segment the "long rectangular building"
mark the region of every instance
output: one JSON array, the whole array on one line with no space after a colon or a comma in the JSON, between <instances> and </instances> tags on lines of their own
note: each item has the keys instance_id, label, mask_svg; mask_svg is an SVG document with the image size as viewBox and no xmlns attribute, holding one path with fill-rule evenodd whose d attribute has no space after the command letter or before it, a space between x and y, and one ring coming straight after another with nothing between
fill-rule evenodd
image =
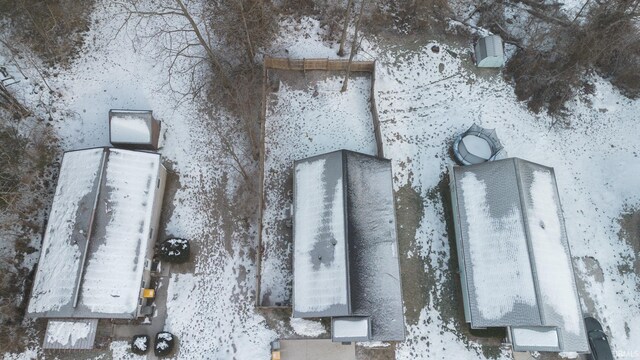
<instances>
[{"instance_id":1,"label":"long rectangular building","mask_svg":"<svg viewBox=\"0 0 640 360\"><path fill-rule=\"evenodd\" d=\"M332 317L332 337L334 341L404 341L404 319L397 242L395 212L390 161L350 151L342 150L301 160L295 162L294 179L294 250L293 316L303 318Z\"/></svg>"},{"instance_id":2,"label":"long rectangular building","mask_svg":"<svg viewBox=\"0 0 640 360\"><path fill-rule=\"evenodd\" d=\"M510 158L476 165L450 168L450 177L456 241L462 285L465 318L472 328L507 327L515 351L547 351L588 352L589 350L560 201L553 169L517 158Z\"/></svg>"},{"instance_id":3,"label":"long rectangular building","mask_svg":"<svg viewBox=\"0 0 640 360\"><path fill-rule=\"evenodd\" d=\"M141 290L149 285L150 277L149 271L159 224L160 213L164 192L166 173L159 154L110 148L94 148L67 152L63 156L57 187L43 241L42 248L27 313L30 317L61 318L115 318L132 319L140 316Z\"/></svg>"}]
</instances>

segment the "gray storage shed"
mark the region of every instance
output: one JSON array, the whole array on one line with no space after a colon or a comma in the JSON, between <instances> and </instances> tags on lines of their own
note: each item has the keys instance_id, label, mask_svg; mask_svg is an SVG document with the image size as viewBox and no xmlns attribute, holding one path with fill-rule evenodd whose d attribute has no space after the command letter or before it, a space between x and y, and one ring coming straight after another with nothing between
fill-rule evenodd
<instances>
[{"instance_id":1,"label":"gray storage shed","mask_svg":"<svg viewBox=\"0 0 640 360\"><path fill-rule=\"evenodd\" d=\"M458 259L461 279L465 318L472 328L507 327L514 351L589 352L583 319L555 176L552 168L515 158L509 158L481 164L450 168L450 184Z\"/></svg>"},{"instance_id":2,"label":"gray storage shed","mask_svg":"<svg viewBox=\"0 0 640 360\"><path fill-rule=\"evenodd\" d=\"M333 341L404 341L404 324L391 167L389 160L344 150L295 161L294 169L293 318L332 317L334 328Z\"/></svg>"},{"instance_id":3,"label":"gray storage shed","mask_svg":"<svg viewBox=\"0 0 640 360\"><path fill-rule=\"evenodd\" d=\"M503 66L505 62L504 57L503 41L499 35L489 35L478 40L474 48L476 63L477 67L492 68L499 68Z\"/></svg>"}]
</instances>

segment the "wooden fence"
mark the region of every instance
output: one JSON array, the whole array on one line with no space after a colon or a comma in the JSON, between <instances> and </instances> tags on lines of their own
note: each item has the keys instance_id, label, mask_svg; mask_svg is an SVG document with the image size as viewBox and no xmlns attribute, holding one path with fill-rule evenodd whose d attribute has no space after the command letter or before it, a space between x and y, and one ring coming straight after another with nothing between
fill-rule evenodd
<instances>
[{"instance_id":1,"label":"wooden fence","mask_svg":"<svg viewBox=\"0 0 640 360\"><path fill-rule=\"evenodd\" d=\"M340 59L300 59L278 58L272 58L268 57L264 59L264 67L267 69L283 70L302 71L313 70L336 71L346 71L348 66L349 61ZM352 63L350 71L357 72L374 72L375 68L375 61L352 61Z\"/></svg>"},{"instance_id":2,"label":"wooden fence","mask_svg":"<svg viewBox=\"0 0 640 360\"><path fill-rule=\"evenodd\" d=\"M265 203L264 178L265 146L265 129L268 85L269 79L269 70L301 71L303 72L316 70L325 71L346 71L349 63L349 60L335 59L298 59L265 57L263 68L263 77L260 120L261 126L260 139L259 174L260 172L259 199L258 248L256 254L256 307L264 309L270 309L285 308L289 306L261 306L261 264L263 252L262 234L263 228L263 215ZM384 158L380 125L375 98L375 70L376 66L375 61L352 61L350 69L351 72L367 72L371 74L370 102L370 109L372 116L374 132L378 157Z\"/></svg>"}]
</instances>

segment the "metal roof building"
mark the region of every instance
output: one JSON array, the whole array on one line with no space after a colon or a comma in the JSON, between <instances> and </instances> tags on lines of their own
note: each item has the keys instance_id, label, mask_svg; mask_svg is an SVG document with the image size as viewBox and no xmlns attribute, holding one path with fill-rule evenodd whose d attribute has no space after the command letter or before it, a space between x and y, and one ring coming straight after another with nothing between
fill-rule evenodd
<instances>
[{"instance_id":1,"label":"metal roof building","mask_svg":"<svg viewBox=\"0 0 640 360\"><path fill-rule=\"evenodd\" d=\"M159 154L108 148L95 148L66 152L63 157L58 182L45 233L27 313L31 317L84 319L89 318L117 318L132 319L141 315L141 289L148 287L150 259L157 234L166 176Z\"/></svg>"},{"instance_id":2,"label":"metal roof building","mask_svg":"<svg viewBox=\"0 0 640 360\"><path fill-rule=\"evenodd\" d=\"M510 158L471 166L455 167L450 168L450 183L455 231L466 321L470 323L472 328L507 327L515 351L554 351L589 352L579 297L576 286L572 262L554 172L552 168L515 158Z\"/></svg>"},{"instance_id":3,"label":"metal roof building","mask_svg":"<svg viewBox=\"0 0 640 360\"><path fill-rule=\"evenodd\" d=\"M478 40L474 48L476 63L477 67L494 68L499 68L503 66L505 62L504 58L503 41L499 35L490 35Z\"/></svg>"},{"instance_id":4,"label":"metal roof building","mask_svg":"<svg viewBox=\"0 0 640 360\"><path fill-rule=\"evenodd\" d=\"M404 341L404 319L397 244L396 225L390 161L346 150L342 150L294 162L294 247L293 316L302 318L309 317L332 317L333 341Z\"/></svg>"}]
</instances>

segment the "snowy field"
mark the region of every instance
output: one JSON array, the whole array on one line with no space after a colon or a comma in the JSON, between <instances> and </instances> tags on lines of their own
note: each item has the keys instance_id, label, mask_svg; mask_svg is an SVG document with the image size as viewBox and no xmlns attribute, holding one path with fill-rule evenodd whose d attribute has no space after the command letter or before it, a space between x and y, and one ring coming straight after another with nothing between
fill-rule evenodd
<instances>
[{"instance_id":1,"label":"snowy field","mask_svg":"<svg viewBox=\"0 0 640 360\"><path fill-rule=\"evenodd\" d=\"M640 169L637 115L640 111L640 101L628 100L602 78L590 78L597 88L593 95L582 94L570 103L570 124L564 127L545 114L535 115L516 99L512 88L497 71L479 71L470 66L469 49L452 47L423 38L388 41L384 39L367 38L360 56L377 60L376 98L382 129L385 156L393 160L395 190L408 187L419 193L425 210L415 233L415 250L399 256L419 259L441 285L453 280L447 264L452 252L449 246L444 205L441 196L433 196L451 161L448 150L453 136L475 123L496 130L508 154L555 168L577 279L582 292L582 309L600 319L610 336L613 349L621 358L640 358L640 280L637 272L625 270L637 257L632 247L619 236L621 215L640 208ZM84 54L69 70L46 76L47 84L60 93L59 99L35 89L42 85L37 74L22 82L18 96L44 114L50 114L65 150L108 145L107 118L109 108L149 108L163 121L164 137L161 152L165 161L170 162L180 185L173 196L166 198L173 206L165 233L192 239L199 250L192 273L173 274L170 282L166 330L176 334L180 344L176 359L263 359L269 357L269 342L279 336L254 307L254 260L251 254L257 244L256 226L242 227L228 212L238 185L237 174L227 166L226 156L213 146L216 135L200 114L198 101L176 97L166 86L168 65L157 59L127 29L116 36L115 9L107 2L98 5ZM372 131L365 130L368 114L368 80L354 80L347 94L339 94L339 78L318 82L318 97L308 98L316 89L288 87L284 81L267 118L296 124L295 132L267 132L282 138L266 140L278 146L280 153L268 167L279 173L295 159L342 147L372 153L376 150ZM407 341L396 346L397 359L485 359L482 346L464 336L435 305L443 287L436 286L419 311L418 320L407 322ZM270 53L279 55L286 47L291 57L326 57L338 50L321 39L322 31L315 20L304 19L300 27L285 19L283 31ZM339 129L336 117L324 116L344 107L357 125L355 130ZM39 338L23 354L4 354L5 359L43 358ZM124 342L114 342L105 358L132 358ZM302 332L319 335L324 331L315 325L293 323ZM268 215L270 219L283 219L285 206ZM281 284L284 279L269 274L262 281ZM432 44L440 46L438 54L431 50ZM496 356L510 358L508 350ZM414 285L403 278L405 287Z\"/></svg>"},{"instance_id":2,"label":"snowy field","mask_svg":"<svg viewBox=\"0 0 640 360\"><path fill-rule=\"evenodd\" d=\"M340 93L342 77L329 76L323 71L308 73L303 77L302 72L280 72L281 85L277 92L271 92L268 97L265 131L265 149L264 180L265 204L263 216L262 242L264 250L261 268L260 306L281 306L291 303L291 229L286 223L291 220L286 213L291 207L293 199L292 187L293 161L342 149L352 150L373 155L377 152L373 132L373 125L369 104L371 83L369 75L359 75L350 81L348 91Z\"/></svg>"}]
</instances>

